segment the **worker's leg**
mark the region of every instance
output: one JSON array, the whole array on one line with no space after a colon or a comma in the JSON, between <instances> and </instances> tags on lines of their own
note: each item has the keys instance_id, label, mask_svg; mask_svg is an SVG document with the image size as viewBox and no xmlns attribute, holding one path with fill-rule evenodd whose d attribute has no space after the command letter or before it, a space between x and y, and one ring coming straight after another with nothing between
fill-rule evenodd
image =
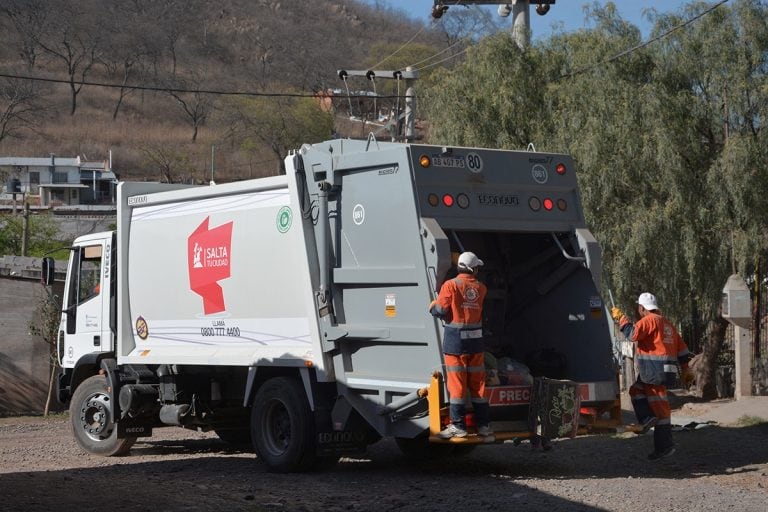
<instances>
[{"instance_id":1,"label":"worker's leg","mask_svg":"<svg viewBox=\"0 0 768 512\"><path fill-rule=\"evenodd\" d=\"M488 402L484 395L485 391L485 380L486 376L484 358L484 353L468 354L467 368L469 392L474 411L475 425L479 427L488 425L490 420L490 410Z\"/></svg>"},{"instance_id":2,"label":"worker's leg","mask_svg":"<svg viewBox=\"0 0 768 512\"><path fill-rule=\"evenodd\" d=\"M645 386L648 402L652 411L657 420L654 430L654 448L656 452L663 452L674 445L671 427L671 410L667 395L667 391L666 386L646 384Z\"/></svg>"},{"instance_id":3,"label":"worker's leg","mask_svg":"<svg viewBox=\"0 0 768 512\"><path fill-rule=\"evenodd\" d=\"M649 403L646 391L646 385L638 379L629 389L629 393L638 423L643 424L654 416L653 412Z\"/></svg>"},{"instance_id":4,"label":"worker's leg","mask_svg":"<svg viewBox=\"0 0 768 512\"><path fill-rule=\"evenodd\" d=\"M467 363L468 355L464 355L444 354L447 377L447 384L449 396L449 407L451 422L455 425L460 427L466 430L465 420L466 408L465 403L465 399L467 391Z\"/></svg>"}]
</instances>

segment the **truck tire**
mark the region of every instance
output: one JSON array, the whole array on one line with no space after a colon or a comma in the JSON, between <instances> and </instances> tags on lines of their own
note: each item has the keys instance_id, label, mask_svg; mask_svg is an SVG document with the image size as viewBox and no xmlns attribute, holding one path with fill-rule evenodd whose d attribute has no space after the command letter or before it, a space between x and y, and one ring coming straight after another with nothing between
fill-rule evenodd
<instances>
[{"instance_id":1,"label":"truck tire","mask_svg":"<svg viewBox=\"0 0 768 512\"><path fill-rule=\"evenodd\" d=\"M315 426L312 413L303 387L298 380L286 377L275 377L265 382L259 389L254 398L251 420L251 434L254 448L258 456L272 472L297 472L311 469L316 460Z\"/></svg>"},{"instance_id":2,"label":"truck tire","mask_svg":"<svg viewBox=\"0 0 768 512\"><path fill-rule=\"evenodd\" d=\"M136 441L136 437L117 439L117 425L114 419L112 406L105 377L101 375L94 375L85 380L76 388L71 400L69 412L74 435L76 440L81 447L89 453L104 456L114 456L126 454Z\"/></svg>"}]
</instances>

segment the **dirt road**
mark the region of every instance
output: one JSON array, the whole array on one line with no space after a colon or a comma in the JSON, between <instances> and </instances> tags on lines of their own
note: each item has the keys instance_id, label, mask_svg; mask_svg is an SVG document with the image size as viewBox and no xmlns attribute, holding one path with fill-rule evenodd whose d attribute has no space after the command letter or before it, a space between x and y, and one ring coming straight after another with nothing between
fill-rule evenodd
<instances>
[{"instance_id":1,"label":"dirt road","mask_svg":"<svg viewBox=\"0 0 768 512\"><path fill-rule=\"evenodd\" d=\"M661 510L764 511L768 495L768 423L745 426L714 426L675 434L680 453L673 459L651 463L644 458L651 448L651 437L628 434L584 437L558 442L552 452L532 452L528 444L481 447L464 457L415 465L407 464L392 441L384 440L371 447L365 459L346 459L324 471L306 474L274 474L266 472L253 453L228 446L213 435L172 428L155 430L155 437L136 443L129 456L109 459L85 455L72 440L66 415L46 420L39 418L0 418L0 511L96 510L125 511L131 510L374 511L510 510L518 507L547 511L596 510L637 511Z\"/></svg>"}]
</instances>

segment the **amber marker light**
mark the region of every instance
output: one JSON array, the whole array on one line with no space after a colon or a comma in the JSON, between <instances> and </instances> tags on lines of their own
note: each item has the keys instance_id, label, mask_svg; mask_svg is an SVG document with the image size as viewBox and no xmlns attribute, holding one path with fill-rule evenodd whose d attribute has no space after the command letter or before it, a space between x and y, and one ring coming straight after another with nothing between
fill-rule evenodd
<instances>
[{"instance_id":1,"label":"amber marker light","mask_svg":"<svg viewBox=\"0 0 768 512\"><path fill-rule=\"evenodd\" d=\"M567 203L565 199L558 199L557 202L557 206L559 210L564 211L567 209Z\"/></svg>"},{"instance_id":2,"label":"amber marker light","mask_svg":"<svg viewBox=\"0 0 768 512\"><path fill-rule=\"evenodd\" d=\"M430 166L431 162L430 157L426 155L421 155L419 159L420 164L423 168L427 168Z\"/></svg>"},{"instance_id":3,"label":"amber marker light","mask_svg":"<svg viewBox=\"0 0 768 512\"><path fill-rule=\"evenodd\" d=\"M437 207L439 205L440 201L439 197L435 194L431 192L428 196L428 204L433 207Z\"/></svg>"}]
</instances>

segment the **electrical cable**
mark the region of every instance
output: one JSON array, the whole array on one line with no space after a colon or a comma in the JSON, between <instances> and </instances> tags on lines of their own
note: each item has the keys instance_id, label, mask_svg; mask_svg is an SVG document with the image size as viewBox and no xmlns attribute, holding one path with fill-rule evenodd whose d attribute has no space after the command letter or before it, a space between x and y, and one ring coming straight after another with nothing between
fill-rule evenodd
<instances>
[{"instance_id":1,"label":"electrical cable","mask_svg":"<svg viewBox=\"0 0 768 512\"><path fill-rule=\"evenodd\" d=\"M722 5L731 0L721 0L720 2L712 6L695 16L657 36L646 41L624 50L602 61L586 67L574 71L558 77L552 81L557 81L575 76L589 71L603 65L614 61L624 56L632 53L660 40L665 38L674 32L691 24L704 16L709 14Z\"/></svg>"},{"instance_id":2,"label":"electrical cable","mask_svg":"<svg viewBox=\"0 0 768 512\"><path fill-rule=\"evenodd\" d=\"M383 63L392 58L407 46L427 28L427 26L425 23L410 39L391 54L380 61L371 67L371 69L375 69L379 67Z\"/></svg>"},{"instance_id":3,"label":"electrical cable","mask_svg":"<svg viewBox=\"0 0 768 512\"><path fill-rule=\"evenodd\" d=\"M341 76L341 77L345 85L347 92L347 97L349 104L349 114L352 115L352 109L351 96L349 88L347 81L347 75L345 74Z\"/></svg>"},{"instance_id":4,"label":"electrical cable","mask_svg":"<svg viewBox=\"0 0 768 512\"><path fill-rule=\"evenodd\" d=\"M474 38L480 34L481 28L475 28L471 33L453 43L447 47L431 56L409 65L416 70L421 69L427 69L432 66L443 62L463 53L465 53L468 48L473 45ZM468 46L462 51L457 53L450 57L438 61L434 63L417 68L418 65L431 60L444 53L455 46L465 41L469 42ZM481 8L476 5L466 6L464 7L470 7L480 14L483 26L486 30L490 28L494 30L498 28L490 23L486 14ZM459 0L457 0L453 5L455 7Z\"/></svg>"},{"instance_id":5,"label":"electrical cable","mask_svg":"<svg viewBox=\"0 0 768 512\"><path fill-rule=\"evenodd\" d=\"M427 28L428 24L423 24L419 30L405 43L392 53L371 67L371 69L376 69L382 64L390 59L396 55L411 43ZM460 0L456 0L453 6L456 6ZM437 20L432 19L433 24Z\"/></svg>"},{"instance_id":6,"label":"electrical cable","mask_svg":"<svg viewBox=\"0 0 768 512\"><path fill-rule=\"evenodd\" d=\"M35 76L0 73L0 78L7 78L11 79L62 84L68 84L73 83L77 85L111 88L118 88L169 93L173 92L177 93L202 94L224 96L245 96L279 98L316 98L324 93L299 93L279 92L273 93L249 91L236 91L205 89L191 89L142 85L130 85L118 84L80 80L72 80L58 79ZM368 98L370 95L365 94L349 95L355 98ZM379 98L396 98L393 95L385 96L380 94Z\"/></svg>"},{"instance_id":7,"label":"electrical cable","mask_svg":"<svg viewBox=\"0 0 768 512\"><path fill-rule=\"evenodd\" d=\"M226 96L243 96L281 98L315 98L319 95L315 93L298 93L278 92L274 93L247 91L235 91L204 89L193 89L140 85L117 84L80 80L69 80L11 74L7 73L0 73L0 78L4 78L62 84L76 84L76 85L137 90L170 93L193 93ZM596 64L557 77L552 81L558 81L584 73L625 56L650 45L689 25L731 0L721 0L721 1L682 23L655 37L639 44L624 50ZM452 55L416 69L414 71L425 70L465 53L472 46L469 46L463 50ZM371 96L363 94L351 95L345 78L343 79L347 88L347 96L351 105L351 98L367 98ZM379 99L399 99L399 95L380 95ZM413 37L397 51L399 51L412 41ZM386 60L398 52L395 52Z\"/></svg>"},{"instance_id":8,"label":"electrical cable","mask_svg":"<svg viewBox=\"0 0 768 512\"><path fill-rule=\"evenodd\" d=\"M414 69L414 71L421 71L425 70L449 60L461 55L467 52L472 46L468 46L468 47L456 53L427 65Z\"/></svg>"},{"instance_id":9,"label":"electrical cable","mask_svg":"<svg viewBox=\"0 0 768 512\"><path fill-rule=\"evenodd\" d=\"M444 53L452 48L457 45L469 39L471 42L471 40L468 36L458 40L445 48L429 57L425 58L410 65L409 67L414 68L419 65L432 59Z\"/></svg>"}]
</instances>

